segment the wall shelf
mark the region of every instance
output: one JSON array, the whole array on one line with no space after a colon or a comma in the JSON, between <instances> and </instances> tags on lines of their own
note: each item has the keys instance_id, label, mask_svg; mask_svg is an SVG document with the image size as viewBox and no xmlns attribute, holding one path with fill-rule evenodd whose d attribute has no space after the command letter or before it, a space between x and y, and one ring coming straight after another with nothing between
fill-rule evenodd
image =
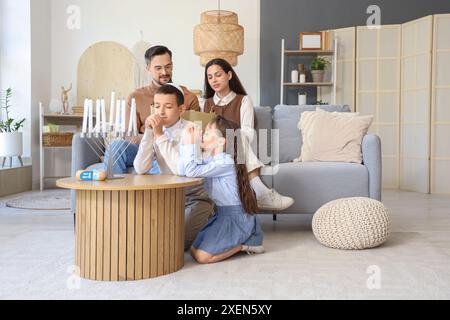
<instances>
[{"instance_id":1,"label":"wall shelf","mask_svg":"<svg viewBox=\"0 0 450 320\"><path fill-rule=\"evenodd\" d=\"M281 39L281 66L280 89L280 104L284 104L284 95L285 87L297 88L306 87L316 87L317 91L317 96L320 97L320 87L332 87L333 89L332 103L335 104L336 102L336 92L337 56L337 52L338 48L337 43L337 38L333 39L334 50L285 50L285 39ZM329 82L317 83L311 82L301 83L297 83L285 82L285 58L292 56L308 56L312 57L323 56L331 56L331 71L332 69L331 80L333 80Z\"/></svg>"},{"instance_id":2,"label":"wall shelf","mask_svg":"<svg viewBox=\"0 0 450 320\"><path fill-rule=\"evenodd\" d=\"M64 161L60 158L58 162L58 168L51 168L52 171L50 175L45 175L45 154L50 157L55 157L54 153L58 153L58 157L68 157L71 153L71 146L44 146L43 141L43 126L49 123L57 125L68 126L73 126L77 129L73 131L74 133L79 132L82 125L83 118L83 114L64 114L44 112L44 108L41 102L39 106L40 122L40 170L40 189L42 192L46 180L70 176L71 174L69 168L59 169L65 165L63 165ZM47 168L47 172L51 169ZM52 158L52 161L57 161ZM53 171L58 171L57 173Z\"/></svg>"},{"instance_id":3,"label":"wall shelf","mask_svg":"<svg viewBox=\"0 0 450 320\"><path fill-rule=\"evenodd\" d=\"M334 51L332 50L284 50L284 53L287 55L303 55L307 56L314 55L330 55L330 56L334 55Z\"/></svg>"},{"instance_id":4,"label":"wall shelf","mask_svg":"<svg viewBox=\"0 0 450 320\"><path fill-rule=\"evenodd\" d=\"M323 82L319 83L311 82L308 82L304 83L284 83L284 86L289 86L306 87L323 86L333 86L333 83L331 82Z\"/></svg>"}]
</instances>

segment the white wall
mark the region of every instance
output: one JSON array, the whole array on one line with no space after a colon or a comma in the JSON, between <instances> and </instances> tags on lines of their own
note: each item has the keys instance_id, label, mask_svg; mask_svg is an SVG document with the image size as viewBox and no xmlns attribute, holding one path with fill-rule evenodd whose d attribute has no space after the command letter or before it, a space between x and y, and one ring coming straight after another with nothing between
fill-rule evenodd
<instances>
[{"instance_id":1,"label":"white wall","mask_svg":"<svg viewBox=\"0 0 450 320\"><path fill-rule=\"evenodd\" d=\"M121 43L131 49L135 43L141 40L140 30L144 32L144 40L154 44L162 44L168 46L174 54L174 81L183 84L192 89L203 89L203 69L200 65L199 57L193 53L193 29L200 21L200 15L203 11L217 9L217 1L205 0L170 0L166 1L154 0L51 0L51 97L59 99L61 85L66 87L72 82L74 87L70 94L70 102L73 106L76 102L77 64L82 53L92 44L101 41L113 41ZM245 28L245 53L239 57L239 62L236 70L249 94L257 106L259 101L259 0L228 0L222 2L222 9L236 12L239 17L239 24ZM66 26L69 15L66 9L71 5L78 5L81 10L81 28L77 30L69 30Z\"/></svg>"},{"instance_id":2,"label":"white wall","mask_svg":"<svg viewBox=\"0 0 450 320\"><path fill-rule=\"evenodd\" d=\"M26 118L23 130L23 152L24 157L31 157L31 102L30 87L31 89L30 77L31 67L30 28L30 0L0 0L0 66L1 70L0 77L0 87L2 95L7 88L11 87L13 91L11 114L13 118L17 119ZM8 42L8 46L4 45Z\"/></svg>"},{"instance_id":3,"label":"white wall","mask_svg":"<svg viewBox=\"0 0 450 320\"><path fill-rule=\"evenodd\" d=\"M50 37L51 33L51 4L50 0L31 0L31 92L31 117L32 121L31 132L31 153L33 161L33 167L32 171L33 179L33 189L38 188L39 184L39 112L38 108L39 102L43 102L44 104L48 104L50 100L51 72L51 41Z\"/></svg>"}]
</instances>

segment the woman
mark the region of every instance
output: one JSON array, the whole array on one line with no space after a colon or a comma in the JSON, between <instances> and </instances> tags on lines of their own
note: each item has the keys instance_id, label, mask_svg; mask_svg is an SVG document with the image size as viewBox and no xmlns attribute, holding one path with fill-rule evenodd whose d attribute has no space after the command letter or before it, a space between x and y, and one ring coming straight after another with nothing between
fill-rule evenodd
<instances>
[{"instance_id":1,"label":"woman","mask_svg":"<svg viewBox=\"0 0 450 320\"><path fill-rule=\"evenodd\" d=\"M260 169L264 165L256 156L250 147L250 143L253 139L254 125L254 112L252 103L232 66L224 59L217 58L210 61L205 67L205 82L204 86L205 96L204 112L213 112L217 115L221 115L239 125L244 137L243 145L244 143L245 161L249 176L251 186L256 195L259 209L264 210L283 210L291 206L294 202L293 198L282 196L274 190L266 187L260 179Z\"/></svg>"}]
</instances>

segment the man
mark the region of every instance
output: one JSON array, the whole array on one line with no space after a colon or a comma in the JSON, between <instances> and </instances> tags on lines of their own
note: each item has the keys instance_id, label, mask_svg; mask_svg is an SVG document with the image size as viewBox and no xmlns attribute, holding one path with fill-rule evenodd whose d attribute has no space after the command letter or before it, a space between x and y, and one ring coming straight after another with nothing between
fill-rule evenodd
<instances>
[{"instance_id":1,"label":"man","mask_svg":"<svg viewBox=\"0 0 450 320\"><path fill-rule=\"evenodd\" d=\"M126 123L128 126L130 115L132 98L136 100L137 122L137 126L139 133L138 137L127 138L131 143L128 147L124 145L119 146L119 142L113 143L114 153L117 155L113 161L115 173L127 173L130 167L133 167L133 162L138 151L139 145L145 131L145 121L150 116L152 106L154 102L154 96L159 87L172 82L172 74L173 70L172 53L167 47L157 45L148 49L145 54L145 58L147 65L146 69L151 77L152 81L150 85L136 90L127 97L126 118ZM199 103L196 95L192 93L185 87L181 86L184 96L184 105L186 110L191 110L200 111ZM151 173L158 173L157 166L153 166ZM104 162L106 166L109 154L106 152Z\"/></svg>"},{"instance_id":2,"label":"man","mask_svg":"<svg viewBox=\"0 0 450 320\"><path fill-rule=\"evenodd\" d=\"M147 174L155 164L156 160L162 174L178 174L179 145L181 139L182 133L187 126L192 125L192 122L181 119L181 115L185 109L185 102L183 94L183 89L176 85L170 83L159 87L154 96L155 108L155 113L149 116L144 123L144 134L134 161L134 167L137 174ZM213 204L203 186L185 188L186 199L185 206L185 250L189 249L196 236L202 227L207 223L208 219L213 213Z\"/></svg>"}]
</instances>

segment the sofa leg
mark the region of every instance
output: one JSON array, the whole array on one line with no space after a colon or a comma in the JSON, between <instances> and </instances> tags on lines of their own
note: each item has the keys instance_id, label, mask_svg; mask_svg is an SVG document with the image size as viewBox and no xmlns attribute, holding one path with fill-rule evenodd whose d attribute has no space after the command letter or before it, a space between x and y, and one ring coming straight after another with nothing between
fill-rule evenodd
<instances>
[{"instance_id":1,"label":"sofa leg","mask_svg":"<svg viewBox=\"0 0 450 320\"><path fill-rule=\"evenodd\" d=\"M273 221L277 221L277 215L275 214L273 214Z\"/></svg>"}]
</instances>

